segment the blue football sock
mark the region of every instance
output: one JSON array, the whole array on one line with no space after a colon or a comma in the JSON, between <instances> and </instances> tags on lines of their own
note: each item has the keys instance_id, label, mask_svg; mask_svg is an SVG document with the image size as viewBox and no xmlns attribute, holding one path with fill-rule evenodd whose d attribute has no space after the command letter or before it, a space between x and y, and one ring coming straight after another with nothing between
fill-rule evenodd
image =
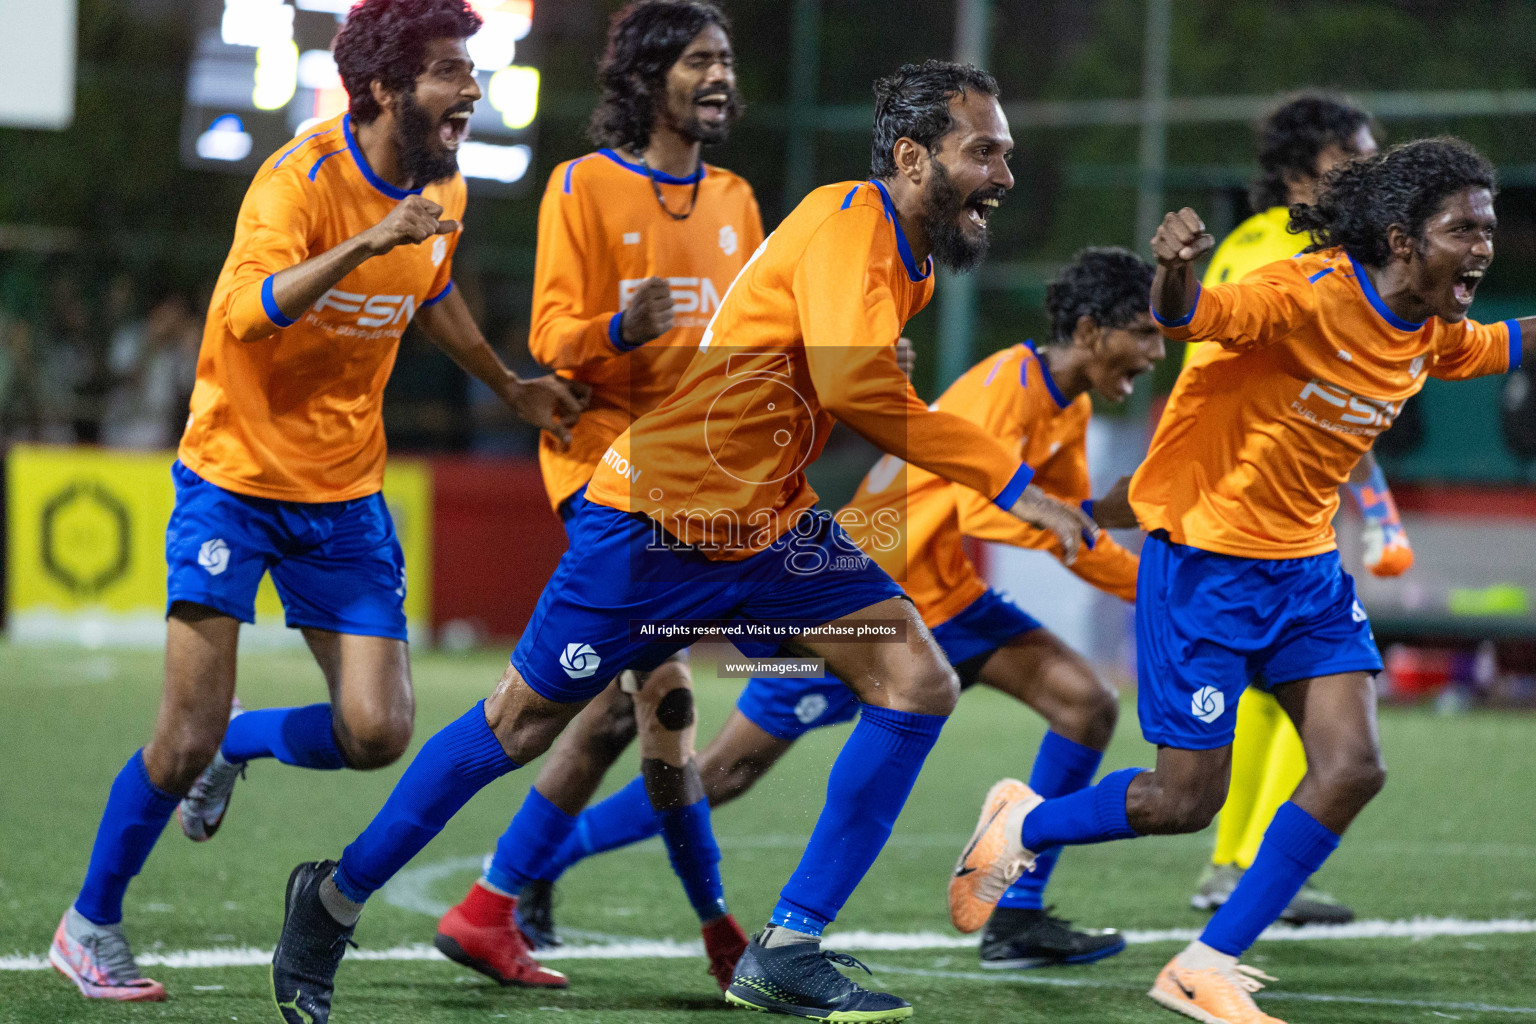
<instances>
[{"instance_id":1,"label":"blue football sock","mask_svg":"<svg viewBox=\"0 0 1536 1024\"><path fill-rule=\"evenodd\" d=\"M708 799L701 799L691 805L660 812L661 829L673 870L681 881L688 898L701 922L708 922L723 916L727 911L718 865L721 854L711 829Z\"/></svg>"},{"instance_id":2,"label":"blue football sock","mask_svg":"<svg viewBox=\"0 0 1536 1024\"><path fill-rule=\"evenodd\" d=\"M1212 948L1232 956L1240 956L1254 943L1262 931L1275 921L1309 878L1319 869L1340 843L1340 838L1296 804L1288 801L1278 809L1267 830L1254 861L1226 903L1215 914L1202 933L1201 941Z\"/></svg>"},{"instance_id":3,"label":"blue football sock","mask_svg":"<svg viewBox=\"0 0 1536 1024\"><path fill-rule=\"evenodd\" d=\"M1074 742L1053 731L1048 731L1042 741L1028 783L1034 791L1047 798L1064 796L1089 786L1102 761L1103 752ZM1038 853L1034 869L1021 876L999 901L998 906L1038 910L1044 907L1044 891L1060 853L1060 846Z\"/></svg>"},{"instance_id":4,"label":"blue football sock","mask_svg":"<svg viewBox=\"0 0 1536 1024\"><path fill-rule=\"evenodd\" d=\"M939 735L946 718L866 705L830 771L826 801L801 861L783 891L770 919L773 924L817 936L834 918L881 851L928 754Z\"/></svg>"},{"instance_id":5,"label":"blue football sock","mask_svg":"<svg viewBox=\"0 0 1536 1024\"><path fill-rule=\"evenodd\" d=\"M285 764L316 769L334 770L347 767L334 735L331 704L322 703L301 707L254 710L235 716L229 724L220 750L227 761L238 763L258 758L273 757Z\"/></svg>"},{"instance_id":6,"label":"blue football sock","mask_svg":"<svg viewBox=\"0 0 1536 1024\"><path fill-rule=\"evenodd\" d=\"M132 756L113 781L94 843L84 883L74 905L82 916L99 925L117 924L122 918L122 902L129 882L141 869L180 798L160 790L149 780L141 749Z\"/></svg>"},{"instance_id":7,"label":"blue football sock","mask_svg":"<svg viewBox=\"0 0 1536 1024\"><path fill-rule=\"evenodd\" d=\"M1128 768L1108 774L1094 786L1043 802L1025 817L1021 839L1028 850L1039 852L1063 845L1080 845L1135 837L1139 834L1129 825L1126 806L1126 792L1131 782L1144 769Z\"/></svg>"},{"instance_id":8,"label":"blue football sock","mask_svg":"<svg viewBox=\"0 0 1536 1024\"><path fill-rule=\"evenodd\" d=\"M334 877L338 890L353 902L364 902L436 836L451 818L479 789L520 766L508 757L486 721L483 700L428 740L401 777L385 804L363 832L344 851Z\"/></svg>"},{"instance_id":9,"label":"blue football sock","mask_svg":"<svg viewBox=\"0 0 1536 1024\"><path fill-rule=\"evenodd\" d=\"M553 854L570 835L576 819L556 806L535 788L531 788L520 808L498 841L491 865L485 873L486 881L503 892L516 897L527 882L546 877L546 865Z\"/></svg>"},{"instance_id":10,"label":"blue football sock","mask_svg":"<svg viewBox=\"0 0 1536 1024\"><path fill-rule=\"evenodd\" d=\"M544 878L551 881L557 880L565 870L586 857L647 839L661 832L662 826L651 805L642 776L636 776L629 784L600 802L586 809L577 817L575 827L546 865Z\"/></svg>"}]
</instances>

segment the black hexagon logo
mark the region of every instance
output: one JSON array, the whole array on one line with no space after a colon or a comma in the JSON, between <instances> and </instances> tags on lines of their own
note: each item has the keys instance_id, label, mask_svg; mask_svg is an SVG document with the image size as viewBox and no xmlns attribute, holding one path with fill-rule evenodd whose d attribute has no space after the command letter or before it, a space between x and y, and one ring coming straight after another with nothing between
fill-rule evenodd
<instances>
[{"instance_id":1,"label":"black hexagon logo","mask_svg":"<svg viewBox=\"0 0 1536 1024\"><path fill-rule=\"evenodd\" d=\"M96 481L76 481L51 497L43 507L41 525L41 547L44 570L77 597L87 598L96 596L127 573L130 560L130 516L127 506L116 496Z\"/></svg>"}]
</instances>

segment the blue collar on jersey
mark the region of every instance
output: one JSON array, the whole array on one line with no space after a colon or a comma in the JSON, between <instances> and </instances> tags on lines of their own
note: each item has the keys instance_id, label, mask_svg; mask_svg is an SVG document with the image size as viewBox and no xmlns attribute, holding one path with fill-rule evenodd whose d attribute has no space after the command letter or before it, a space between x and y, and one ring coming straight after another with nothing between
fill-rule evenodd
<instances>
[{"instance_id":1,"label":"blue collar on jersey","mask_svg":"<svg viewBox=\"0 0 1536 1024\"><path fill-rule=\"evenodd\" d=\"M894 229L898 250L910 279L915 282L926 280L932 273L934 264L930 255L921 269L917 266L909 244L902 229L889 193L881 181L872 178L869 183L875 185L880 192L886 215Z\"/></svg>"},{"instance_id":2,"label":"blue collar on jersey","mask_svg":"<svg viewBox=\"0 0 1536 1024\"><path fill-rule=\"evenodd\" d=\"M420 194L423 190L419 188L409 190L401 189L380 178L371 168L364 153L357 142L351 126L350 114L345 114L343 120L343 128L348 149L358 168L366 180L376 189L391 199L401 200L411 195Z\"/></svg>"},{"instance_id":3,"label":"blue collar on jersey","mask_svg":"<svg viewBox=\"0 0 1536 1024\"><path fill-rule=\"evenodd\" d=\"M1365 297L1383 319L1395 328L1405 331L1417 331L1428 321L1414 322L1408 321L1394 314L1380 296L1366 272L1346 250L1354 274Z\"/></svg>"},{"instance_id":4,"label":"blue collar on jersey","mask_svg":"<svg viewBox=\"0 0 1536 1024\"><path fill-rule=\"evenodd\" d=\"M694 184L705 176L705 166L702 160L693 174L685 177L681 177L654 170L648 171L645 166L625 160L614 149L604 148L597 151L618 165L643 176L648 174L656 181L663 184L684 185Z\"/></svg>"},{"instance_id":5,"label":"blue collar on jersey","mask_svg":"<svg viewBox=\"0 0 1536 1024\"><path fill-rule=\"evenodd\" d=\"M1027 339L1023 343L1035 357L1036 362L1040 368L1042 378L1047 389L1060 409L1065 409L1070 404L1058 387L1051 374L1046 360L1038 351L1034 342ZM1029 364L1026 360L1021 366L1020 376L1022 385L1027 387L1027 369Z\"/></svg>"}]
</instances>

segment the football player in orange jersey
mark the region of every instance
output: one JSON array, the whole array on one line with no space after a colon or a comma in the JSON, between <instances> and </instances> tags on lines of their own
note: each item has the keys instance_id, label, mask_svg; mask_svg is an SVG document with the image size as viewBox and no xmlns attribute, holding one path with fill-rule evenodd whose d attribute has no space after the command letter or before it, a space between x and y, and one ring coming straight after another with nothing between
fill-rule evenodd
<instances>
[{"instance_id":1,"label":"football player in orange jersey","mask_svg":"<svg viewBox=\"0 0 1536 1024\"><path fill-rule=\"evenodd\" d=\"M1430 377L1454 380L1507 372L1521 363L1523 333L1536 329L1536 317L1482 325L1466 317L1494 251L1494 170L1474 149L1456 139L1430 139L1406 144L1332 170L1314 203L1293 208L1292 222L1312 237L1306 253L1202 291L1192 266L1214 243L1192 209L1167 214L1152 243L1159 265L1153 288L1153 312L1171 339L1203 342L1179 379L1122 511L1100 509L1100 521L1133 520L1150 532L1141 554L1137 596L1139 710L1144 737L1158 746L1155 770L1125 769L1078 793L1046 801L1012 779L1000 784L973 846L981 853L997 845L1016 876L1050 847L1204 829L1226 798L1237 697L1249 684L1271 690L1302 734L1308 773L1271 822L1252 866L1198 938L1160 972L1149 995L1161 1005L1196 1020L1234 1024L1277 1024L1251 998L1267 976L1237 961L1339 844L1342 833L1385 783L1371 676L1382 668L1366 615L1340 562L1332 527L1340 485L1408 398ZM956 874L972 863L969 849Z\"/></svg>"},{"instance_id":2,"label":"football player in orange jersey","mask_svg":"<svg viewBox=\"0 0 1536 1024\"><path fill-rule=\"evenodd\" d=\"M1052 536L1022 524L986 503L980 495L886 456L871 469L852 501L836 515L852 540L901 582L966 688L979 682L1008 694L1043 715L1050 729L1036 756L1030 780L1035 789L1061 795L1091 783L1116 723L1119 702L1086 661L1006 596L988 587L960 545L965 537L1057 551ZM1116 404L1163 354L1163 340L1147 309L1152 267L1123 249L1088 249L1078 255L1047 288L1046 305L1052 324L1051 342L1038 348L1030 341L989 356L963 375L936 403L991 431L1037 469L1037 481L1057 497L1077 504L1091 498L1086 447L1091 392ZM755 677L747 683L731 716L699 757L705 795L715 807L746 792L807 732L856 718L861 705L846 685L832 678ZM1052 854L1010 889L986 924L981 951L983 967L1012 968L1094 962L1125 948L1118 932L1076 928L1047 911L1043 899ZM552 878L587 856L649 838L662 827L640 787L633 783L586 811L547 869ZM1084 580L1127 601L1134 600L1137 558L1105 535L1070 566Z\"/></svg>"},{"instance_id":3,"label":"football player in orange jersey","mask_svg":"<svg viewBox=\"0 0 1536 1024\"><path fill-rule=\"evenodd\" d=\"M374 769L394 762L410 740L414 710L403 603L406 580L401 550L382 496L385 450L380 404L399 339L414 312L430 338L526 419L566 440L580 405L572 386L555 378L523 382L505 367L480 335L450 277L466 192L454 158L479 91L464 44L481 20L463 0L366 0L353 9L335 44L337 62L352 99L349 113L321 124L264 161L242 205L233 244L209 309L187 427L172 474L177 498L167 532L169 575L164 693L152 741L132 756L111 787L82 889L58 926L49 960L89 997L131 1001L164 1000L164 987L140 976L121 926L123 896L174 809L189 838L210 839L222 821L236 777L256 757L317 769ZM239 624L253 621L256 586L271 572L291 626L301 630L322 671L331 699L308 707L232 712Z\"/></svg>"},{"instance_id":4,"label":"football player in orange jersey","mask_svg":"<svg viewBox=\"0 0 1536 1024\"><path fill-rule=\"evenodd\" d=\"M1014 182L1007 165L1012 141L992 77L970 66L928 60L878 81L871 179L815 189L758 249L724 297L675 391L609 445L570 521L571 542L492 695L427 741L372 822L336 860L300 864L290 879L285 923L272 970L280 991L298 991L315 1020L284 1012L291 1024L324 1024L345 946L368 898L426 845L479 789L543 752L617 671L654 669L694 640L696 628L724 628L755 653L790 648L819 658L867 704L829 776L826 801L799 866L765 929L743 954L725 998L735 1004L802 1017L876 1022L909 1017L913 1008L899 997L864 989L835 969L852 958L821 950L820 936L877 857L958 694L958 680L902 590L817 505L802 468L818 455L835 420L846 422L887 452L987 496L1001 509L1056 535L1070 563L1095 525L1082 509L1056 501L1031 482L1034 470L977 424L918 400L899 367L894 349L903 326L931 297L934 260L956 269L975 268L989 246L987 220Z\"/></svg>"},{"instance_id":5,"label":"football player in orange jersey","mask_svg":"<svg viewBox=\"0 0 1536 1024\"><path fill-rule=\"evenodd\" d=\"M604 451L632 422L670 394L694 354L719 298L763 239L761 220L752 189L741 177L702 162L703 145L724 143L740 109L728 22L714 5L696 0L639 0L615 14L598 76L604 95L591 120L598 151L558 165L551 174L541 208L530 349L535 358L591 388L589 405L565 450L547 441L539 453L551 504L567 523ZM536 971L526 949L554 945L551 874L544 863L565 841L608 768L639 730L643 775L636 792L665 835L668 854L701 923L709 970L724 989L748 940L725 907L714 838L695 760L692 690L685 651L648 673L629 673L613 682L560 737L481 877L439 923L437 945L455 960L507 984Z\"/></svg>"}]
</instances>

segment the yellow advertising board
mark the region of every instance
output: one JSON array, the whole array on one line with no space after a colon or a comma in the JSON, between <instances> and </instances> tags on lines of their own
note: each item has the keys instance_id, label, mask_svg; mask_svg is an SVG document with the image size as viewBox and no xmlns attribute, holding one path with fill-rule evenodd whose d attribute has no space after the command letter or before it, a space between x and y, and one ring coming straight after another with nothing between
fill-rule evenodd
<instances>
[{"instance_id":1,"label":"yellow advertising board","mask_svg":"<svg viewBox=\"0 0 1536 1024\"><path fill-rule=\"evenodd\" d=\"M16 642L73 642L88 645L158 645L163 642L166 596L165 531L175 500L170 472L175 453L130 453L91 448L22 445L12 448L6 460L7 621L9 637ZM391 459L383 488L405 556L408 578L405 608L412 638L424 637L430 621L432 503L430 469L424 462ZM257 600L257 626L244 630L249 643L300 643L297 632L284 629L281 604L269 577L263 579Z\"/></svg>"}]
</instances>

